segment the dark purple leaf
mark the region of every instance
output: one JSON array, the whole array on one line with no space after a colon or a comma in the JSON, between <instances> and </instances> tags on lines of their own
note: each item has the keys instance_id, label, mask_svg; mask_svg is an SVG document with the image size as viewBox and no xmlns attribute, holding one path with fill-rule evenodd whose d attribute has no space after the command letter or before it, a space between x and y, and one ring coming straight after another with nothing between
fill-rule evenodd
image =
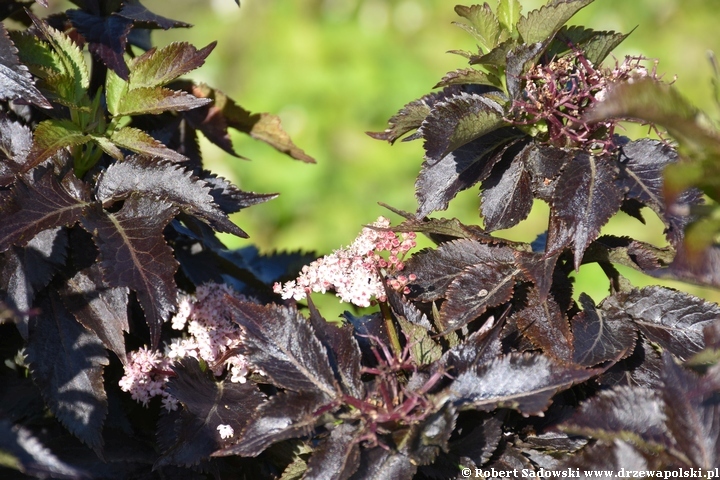
<instances>
[{"instance_id":1,"label":"dark purple leaf","mask_svg":"<svg viewBox=\"0 0 720 480\"><path fill-rule=\"evenodd\" d=\"M155 14L146 8L137 0L126 0L123 4L122 8L117 15L133 20L133 24L137 27L146 28L160 28L166 30L172 28L186 28L192 26L184 22L169 19Z\"/></svg>"},{"instance_id":2,"label":"dark purple leaf","mask_svg":"<svg viewBox=\"0 0 720 480\"><path fill-rule=\"evenodd\" d=\"M568 362L573 356L573 337L567 317L561 310L557 303L550 295L542 299L537 288L530 290L528 297L528 306L513 315L518 329L535 345L546 354L561 363Z\"/></svg>"},{"instance_id":3,"label":"dark purple leaf","mask_svg":"<svg viewBox=\"0 0 720 480\"><path fill-rule=\"evenodd\" d=\"M422 233L426 235L434 242L438 244L459 238L473 239L487 243L499 243L498 239L486 233L483 229L478 226L472 225L464 225L458 219L433 218L417 219L414 214L409 214L410 217L399 225L393 227L393 231L398 232L411 232Z\"/></svg>"},{"instance_id":4,"label":"dark purple leaf","mask_svg":"<svg viewBox=\"0 0 720 480\"><path fill-rule=\"evenodd\" d=\"M388 121L389 126L384 132L367 132L368 135L375 139L387 141L392 144L398 139L407 133L420 127L425 118L430 114L431 110L436 104L462 92L461 86L450 86L438 92L432 92L422 97L407 104ZM413 138L418 138L414 134Z\"/></svg>"},{"instance_id":5,"label":"dark purple leaf","mask_svg":"<svg viewBox=\"0 0 720 480\"><path fill-rule=\"evenodd\" d=\"M0 99L8 99L12 100L21 98L29 101L40 107L49 109L53 107L34 85L33 77L28 70L26 66L20 63L17 49L9 37L4 22L0 27Z\"/></svg>"},{"instance_id":6,"label":"dark purple leaf","mask_svg":"<svg viewBox=\"0 0 720 480\"><path fill-rule=\"evenodd\" d=\"M472 240L461 239L455 241L444 243L435 250L424 250L413 255L406 264L406 275L414 274L418 277L410 286L411 290L410 297L424 301L432 301L444 297L449 286L457 277L463 274L466 268L474 265L489 263L493 264L504 263L510 265L514 264L514 258L512 249L502 246L491 246Z\"/></svg>"},{"instance_id":7,"label":"dark purple leaf","mask_svg":"<svg viewBox=\"0 0 720 480\"><path fill-rule=\"evenodd\" d=\"M677 365L670 354L663 353L664 362L662 395L666 405L667 426L676 442L676 447L692 462L692 466L710 470L720 465L720 404L717 393L717 385Z\"/></svg>"},{"instance_id":8,"label":"dark purple leaf","mask_svg":"<svg viewBox=\"0 0 720 480\"><path fill-rule=\"evenodd\" d=\"M247 427L236 436L238 443L214 452L213 456L226 456L230 455L251 456L256 456L272 444L286 439L303 436L312 431L319 420L316 412L328 403L327 396L317 392L297 392L287 391L275 395L259 407L248 421Z\"/></svg>"},{"instance_id":9,"label":"dark purple leaf","mask_svg":"<svg viewBox=\"0 0 720 480\"><path fill-rule=\"evenodd\" d=\"M645 472L652 468L660 470L663 466L657 455L650 455L643 453L633 446L632 442L627 442L620 440L615 440L612 444L600 443L585 449L578 455L573 457L564 465L573 471L577 468L581 469L579 479L587 480L595 477L595 471L605 472L606 478L619 479L617 475L621 470L628 472Z\"/></svg>"},{"instance_id":10,"label":"dark purple leaf","mask_svg":"<svg viewBox=\"0 0 720 480\"><path fill-rule=\"evenodd\" d=\"M567 166L560 176L553 195L548 243L546 254L550 256L560 252L567 246L573 246L575 268L579 269L585 249L599 235L601 227L620 209L623 196L615 181L616 173L615 168L609 159L585 154L578 154Z\"/></svg>"},{"instance_id":11,"label":"dark purple leaf","mask_svg":"<svg viewBox=\"0 0 720 480\"><path fill-rule=\"evenodd\" d=\"M445 294L447 300L440 309L440 321L445 332L460 329L485 312L487 308L497 306L509 301L513 294L516 277L521 271L513 265L509 265L501 260L496 262L479 263L466 268L461 274L456 277L448 287Z\"/></svg>"},{"instance_id":12,"label":"dark purple leaf","mask_svg":"<svg viewBox=\"0 0 720 480\"><path fill-rule=\"evenodd\" d=\"M425 313L421 311L413 304L405 299L403 295L389 288L387 294L388 301L396 317L399 317L412 324L420 326L427 330L431 330L433 326Z\"/></svg>"},{"instance_id":13,"label":"dark purple leaf","mask_svg":"<svg viewBox=\"0 0 720 480\"><path fill-rule=\"evenodd\" d=\"M241 190L224 178L208 172L204 172L198 177L211 187L210 194L214 198L214 203L219 206L222 211L228 214L237 212L244 208L262 203L275 198L279 195L274 193L266 194L262 194L251 192L246 192Z\"/></svg>"},{"instance_id":14,"label":"dark purple leaf","mask_svg":"<svg viewBox=\"0 0 720 480\"><path fill-rule=\"evenodd\" d=\"M671 212L682 211L702 202L702 196L699 190L694 189L686 191L675 200L672 211L668 208L663 195L663 171L666 166L678 162L678 153L669 146L659 141L650 139L642 139L630 142L623 146L620 155L621 174L617 183L622 188L627 189L626 197L637 200L655 211L666 226L666 236L672 245L678 246L682 240L684 229L690 221L690 217Z\"/></svg>"},{"instance_id":15,"label":"dark purple leaf","mask_svg":"<svg viewBox=\"0 0 720 480\"><path fill-rule=\"evenodd\" d=\"M633 354L617 363L597 378L599 384L611 386L637 386L647 388L656 389L662 385L661 376L663 365L661 357L654 347L646 338L642 337L637 343Z\"/></svg>"},{"instance_id":16,"label":"dark purple leaf","mask_svg":"<svg viewBox=\"0 0 720 480\"><path fill-rule=\"evenodd\" d=\"M607 361L618 361L628 356L633 352L637 338L636 327L629 316L620 308L615 308L609 303L603 303L602 309L596 309L593 301L588 295L581 293L579 300L584 309L572 319L572 328L574 336L574 350L573 361L578 364L586 366L594 366Z\"/></svg>"},{"instance_id":17,"label":"dark purple leaf","mask_svg":"<svg viewBox=\"0 0 720 480\"><path fill-rule=\"evenodd\" d=\"M421 128L422 135L425 140L424 146L428 165L434 165L453 151L474 140L482 137L506 124L503 118L503 108L497 101L488 96L474 94L462 93L439 102L434 105L430 113L423 122ZM489 149L485 148L474 148L475 151Z\"/></svg>"},{"instance_id":18,"label":"dark purple leaf","mask_svg":"<svg viewBox=\"0 0 720 480\"><path fill-rule=\"evenodd\" d=\"M381 312L377 312L373 314L357 317L353 315L349 312L345 311L342 316L352 325L355 332L355 337L360 347L363 366L376 366L377 360L371 349L377 345L377 340L386 345L390 345L391 341L389 337L387 326L384 318Z\"/></svg>"},{"instance_id":19,"label":"dark purple leaf","mask_svg":"<svg viewBox=\"0 0 720 480\"><path fill-rule=\"evenodd\" d=\"M502 329L502 322L498 321L490 331L483 331L479 330L472 333L462 342L447 350L439 361L435 365L438 369L453 373L454 374L472 369L482 364L487 363L499 356L502 352L502 345L499 339L499 335Z\"/></svg>"},{"instance_id":20,"label":"dark purple leaf","mask_svg":"<svg viewBox=\"0 0 720 480\"><path fill-rule=\"evenodd\" d=\"M29 335L26 352L31 374L53 414L72 433L101 456L103 446L102 429L108 409L107 399L103 384L103 369L108 363L107 353L98 337L92 332L80 325L66 308L58 294L52 288L47 295L41 297L37 303L40 314L31 318Z\"/></svg>"},{"instance_id":21,"label":"dark purple leaf","mask_svg":"<svg viewBox=\"0 0 720 480\"><path fill-rule=\"evenodd\" d=\"M314 451L307 464L307 471L302 478L310 480L348 479L356 471L359 465L360 451L360 444L357 440L358 430L356 426L348 423L343 423L334 427L331 432Z\"/></svg>"},{"instance_id":22,"label":"dark purple leaf","mask_svg":"<svg viewBox=\"0 0 720 480\"><path fill-rule=\"evenodd\" d=\"M561 365L543 355L517 354L509 354L488 363L480 365L475 369L466 371L458 375L447 391L450 399L463 409L474 408L485 411L489 411L499 408L511 408L527 415L540 415L552 404L552 398L557 392L570 388L573 384L582 382L598 374L597 370Z\"/></svg>"},{"instance_id":23,"label":"dark purple leaf","mask_svg":"<svg viewBox=\"0 0 720 480\"><path fill-rule=\"evenodd\" d=\"M562 424L562 430L568 432L605 440L609 442L618 439L640 444L644 443L669 447L663 401L655 390L636 387L617 387L611 390L602 391L596 396L585 402L568 421Z\"/></svg>"},{"instance_id":24,"label":"dark purple leaf","mask_svg":"<svg viewBox=\"0 0 720 480\"><path fill-rule=\"evenodd\" d=\"M229 307L234 319L241 327L246 335L241 348L251 364L264 372L265 376L271 383L286 389L299 392L311 392L333 398L338 394L338 387L324 347L316 335L310 323L293 308L270 305L264 306L228 298Z\"/></svg>"},{"instance_id":25,"label":"dark purple leaf","mask_svg":"<svg viewBox=\"0 0 720 480\"><path fill-rule=\"evenodd\" d=\"M503 421L503 415L493 416L487 416L488 414L477 412L463 412L458 420L459 423L468 424L462 421L469 417L476 421L469 423L471 430L465 434L466 428L461 431L462 436L450 442L450 452L458 457L470 459L477 465L482 465L489 461L497 448L503 435L502 429Z\"/></svg>"},{"instance_id":26,"label":"dark purple leaf","mask_svg":"<svg viewBox=\"0 0 720 480\"><path fill-rule=\"evenodd\" d=\"M359 464L359 468L350 479L355 480L380 479L407 480L411 480L414 476L417 470L417 465L413 464L410 458L393 450L387 450L380 447L376 447L371 449L363 449L361 453Z\"/></svg>"},{"instance_id":27,"label":"dark purple leaf","mask_svg":"<svg viewBox=\"0 0 720 480\"><path fill-rule=\"evenodd\" d=\"M68 242L67 233L60 227L41 231L24 247L13 247L0 257L0 292L0 298L15 311L18 312L16 325L23 338L27 339L28 333L28 321L36 292L47 286L55 273L66 261Z\"/></svg>"},{"instance_id":28,"label":"dark purple leaf","mask_svg":"<svg viewBox=\"0 0 720 480\"><path fill-rule=\"evenodd\" d=\"M602 264L603 262L624 265L648 273L653 273L662 266L668 266L673 259L674 253L671 247L660 248L653 245L626 237L617 237L609 235L604 235L592 243L586 250L582 263L596 262Z\"/></svg>"},{"instance_id":29,"label":"dark purple leaf","mask_svg":"<svg viewBox=\"0 0 720 480\"><path fill-rule=\"evenodd\" d=\"M578 25L570 26L565 25L561 28L555 36L553 41L549 47L544 53L544 58L551 59L562 55L569 52L573 49L582 51L585 58L590 61L592 65L600 65L610 52L616 48L629 35L608 31L596 31Z\"/></svg>"},{"instance_id":30,"label":"dark purple leaf","mask_svg":"<svg viewBox=\"0 0 720 480\"><path fill-rule=\"evenodd\" d=\"M456 409L447 403L445 406L420 422L414 423L410 426L410 430L405 437L400 452L410 457L413 463L417 465L428 465L434 462L442 450L446 453L449 449L449 439L453 432L458 415Z\"/></svg>"},{"instance_id":31,"label":"dark purple leaf","mask_svg":"<svg viewBox=\"0 0 720 480\"><path fill-rule=\"evenodd\" d=\"M161 326L175 308L177 303L177 292L174 277L178 265L162 234L164 228L177 213L176 208L169 203L136 195L132 195L125 200L122 208L117 213L109 213L98 206L89 210L82 220L83 227L92 234L100 253L100 264L104 279L110 287L127 287L135 292L143 309L150 332L152 346L158 345Z\"/></svg>"},{"instance_id":32,"label":"dark purple leaf","mask_svg":"<svg viewBox=\"0 0 720 480\"><path fill-rule=\"evenodd\" d=\"M720 318L720 309L717 305L685 293L659 286L652 286L626 293L621 293L604 300L603 309L616 309L629 316L649 340L658 344L681 359L686 359L704 348L703 328Z\"/></svg>"},{"instance_id":33,"label":"dark purple leaf","mask_svg":"<svg viewBox=\"0 0 720 480\"><path fill-rule=\"evenodd\" d=\"M202 219L219 231L233 234L246 238L247 234L234 225L214 201L210 186L179 166L152 158L140 156L133 156L122 162L115 162L106 169L97 182L96 193L99 200L107 206L132 194L138 192L143 195L170 202L187 213Z\"/></svg>"},{"instance_id":34,"label":"dark purple leaf","mask_svg":"<svg viewBox=\"0 0 720 480\"><path fill-rule=\"evenodd\" d=\"M5 457L4 464L10 465L24 474L34 478L77 479L91 478L86 472L63 461L56 456L34 436L30 430L18 425L14 425L6 419L0 419L0 449Z\"/></svg>"},{"instance_id":35,"label":"dark purple leaf","mask_svg":"<svg viewBox=\"0 0 720 480\"><path fill-rule=\"evenodd\" d=\"M555 269L559 255L547 257L543 254L531 252L517 251L515 253L517 264L526 278L534 283L538 293L540 301L545 301L553 284L553 280Z\"/></svg>"},{"instance_id":36,"label":"dark purple leaf","mask_svg":"<svg viewBox=\"0 0 720 480\"><path fill-rule=\"evenodd\" d=\"M552 204L554 191L557 184L561 172L569 162L572 162L574 155L573 151L568 151L558 148L534 143L530 143L519 153L525 164L525 169L531 174L532 180L532 189L536 197L545 201L549 204Z\"/></svg>"},{"instance_id":37,"label":"dark purple leaf","mask_svg":"<svg viewBox=\"0 0 720 480\"><path fill-rule=\"evenodd\" d=\"M13 188L13 200L0 206L0 211L3 215L3 221L0 227L0 251L5 251L12 245L23 246L42 231L60 226L69 226L77 222L82 215L89 202L89 195L86 191L73 188L71 179L67 178L62 184L50 170L37 173L40 178L33 181L26 179L18 179Z\"/></svg>"},{"instance_id":38,"label":"dark purple leaf","mask_svg":"<svg viewBox=\"0 0 720 480\"><path fill-rule=\"evenodd\" d=\"M129 71L123 56L127 42L129 33L133 25L133 21L118 15L102 16L95 15L81 10L67 10L66 14L73 25L89 44L88 50L96 56L109 68L124 80L128 79Z\"/></svg>"},{"instance_id":39,"label":"dark purple leaf","mask_svg":"<svg viewBox=\"0 0 720 480\"><path fill-rule=\"evenodd\" d=\"M720 287L720 246L716 244L711 245L702 252L689 252L684 243L678 247L675 257L668 268L660 269L649 273L658 278L665 278L683 281L701 285L705 285L717 288Z\"/></svg>"},{"instance_id":40,"label":"dark purple leaf","mask_svg":"<svg viewBox=\"0 0 720 480\"><path fill-rule=\"evenodd\" d=\"M183 410L175 424L177 434L174 445L162 455L155 465L195 465L202 460L207 459L212 453L233 443L239 434L252 420L252 415L263 402L265 398L254 383L233 383L229 381L217 382L210 372L202 370L197 360L191 357L187 357L173 367L176 376L171 378L167 384L167 392L178 400L183 405ZM218 425L228 425L235 431L234 438L222 439L217 429Z\"/></svg>"},{"instance_id":41,"label":"dark purple leaf","mask_svg":"<svg viewBox=\"0 0 720 480\"><path fill-rule=\"evenodd\" d=\"M0 156L0 187L4 187L9 185L15 181L15 176L25 163L32 147L32 131L27 127L18 122L12 120L4 115L0 114Z\"/></svg>"},{"instance_id":42,"label":"dark purple leaf","mask_svg":"<svg viewBox=\"0 0 720 480\"><path fill-rule=\"evenodd\" d=\"M521 91L521 78L537 61L544 50L550 39L540 39L530 41L526 39L525 42L513 48L507 52L506 76L507 88L509 94L512 99L517 99Z\"/></svg>"},{"instance_id":43,"label":"dark purple leaf","mask_svg":"<svg viewBox=\"0 0 720 480\"><path fill-rule=\"evenodd\" d=\"M485 228L489 231L510 228L526 218L532 208L533 198L530 175L525 169L524 162L519 155L503 155L503 161L496 165L491 174L482 184L481 197L481 209ZM518 154L512 146L508 151Z\"/></svg>"},{"instance_id":44,"label":"dark purple leaf","mask_svg":"<svg viewBox=\"0 0 720 480\"><path fill-rule=\"evenodd\" d=\"M309 320L317 336L325 347L331 365L344 391L355 398L365 398L365 388L361 378L361 352L357 341L354 336L354 327L349 324L338 325L325 320L315 306L310 297L308 297L308 303L310 314Z\"/></svg>"},{"instance_id":45,"label":"dark purple leaf","mask_svg":"<svg viewBox=\"0 0 720 480\"><path fill-rule=\"evenodd\" d=\"M96 334L106 348L116 353L122 362L126 364L126 352L124 336L123 332L129 332L128 311L128 291L126 287L107 288L102 279L102 275L97 265L92 266L79 272L71 279L67 280L62 289L63 300L68 309L82 325Z\"/></svg>"}]
</instances>

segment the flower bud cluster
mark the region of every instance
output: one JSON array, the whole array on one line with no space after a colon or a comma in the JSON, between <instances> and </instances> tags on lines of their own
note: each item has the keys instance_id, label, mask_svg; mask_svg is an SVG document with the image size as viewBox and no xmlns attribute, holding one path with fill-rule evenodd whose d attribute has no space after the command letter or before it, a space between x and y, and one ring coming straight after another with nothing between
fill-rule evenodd
<instances>
[{"instance_id":1,"label":"flower bud cluster","mask_svg":"<svg viewBox=\"0 0 720 480\"><path fill-rule=\"evenodd\" d=\"M401 271L404 267L403 259L409 250L416 246L414 232L397 234L389 229L390 223L388 219L381 217L369 227L365 227L349 247L338 250L303 267L298 278L282 285L276 282L273 290L285 299L293 298L297 301L305 298L310 291L323 293L332 289L341 300L362 307L370 306L373 299L385 301L385 290L383 276L387 273Z\"/></svg>"},{"instance_id":2,"label":"flower bud cluster","mask_svg":"<svg viewBox=\"0 0 720 480\"><path fill-rule=\"evenodd\" d=\"M131 393L132 398L146 405L151 398L160 394L163 398L163 405L169 410L176 409L177 401L164 391L164 386L172 372L170 368L173 361L178 361L184 357L193 357L206 362L216 377L223 375L227 368L229 381L245 383L249 366L243 356L238 354L227 355L229 351L239 346L242 342L241 331L232 318L225 299L229 296L241 299L246 299L227 285L210 283L197 288L195 296L182 295L177 314L171 320L173 329L186 331L186 335L181 338L176 338L166 345L164 354L144 348L129 354L128 363L125 367L125 374L119 382L122 390Z\"/></svg>"},{"instance_id":3,"label":"flower bud cluster","mask_svg":"<svg viewBox=\"0 0 720 480\"><path fill-rule=\"evenodd\" d=\"M650 72L642 63L645 57L626 57L622 63L617 62L614 68L595 68L581 51L576 50L565 56L546 64L538 64L522 77L524 88L520 99L514 101L508 120L516 125L533 125L548 129L542 133L547 143L562 148L578 148L589 152L610 153L616 148L613 137L618 120L610 120L589 124L584 121L585 114L596 103L604 100L609 89L615 84L622 82L632 82L640 78L649 77L657 80L655 68Z\"/></svg>"}]
</instances>

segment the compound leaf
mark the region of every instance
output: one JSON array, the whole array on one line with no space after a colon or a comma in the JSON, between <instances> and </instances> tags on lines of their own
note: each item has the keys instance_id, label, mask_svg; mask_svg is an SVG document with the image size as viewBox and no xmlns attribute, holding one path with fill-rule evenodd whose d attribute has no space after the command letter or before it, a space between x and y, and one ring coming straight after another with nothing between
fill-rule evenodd
<instances>
[{"instance_id":1,"label":"compound leaf","mask_svg":"<svg viewBox=\"0 0 720 480\"><path fill-rule=\"evenodd\" d=\"M601 227L618 211L622 203L623 193L615 183L616 173L615 168L608 159L580 153L569 163L559 177L553 196L549 235L546 256L561 252L566 245L573 245L575 269L579 269L585 249L599 235Z\"/></svg>"},{"instance_id":2,"label":"compound leaf","mask_svg":"<svg viewBox=\"0 0 720 480\"><path fill-rule=\"evenodd\" d=\"M530 339L533 344L542 349L545 354L562 363L573 357L573 335L567 318L553 298L546 296L542 298L538 287L530 291L528 295L528 305L513 316L518 327L523 334Z\"/></svg>"},{"instance_id":3,"label":"compound leaf","mask_svg":"<svg viewBox=\"0 0 720 480\"><path fill-rule=\"evenodd\" d=\"M514 32L516 25L520 18L522 8L519 0L499 0L497 11L497 16L500 23L507 32Z\"/></svg>"},{"instance_id":4,"label":"compound leaf","mask_svg":"<svg viewBox=\"0 0 720 480\"><path fill-rule=\"evenodd\" d=\"M71 23L89 44L88 48L91 53L97 57L110 69L124 80L128 79L129 71L123 57L128 39L128 35L133 25L132 20L116 15L105 16L95 15L82 10L66 10L66 14Z\"/></svg>"},{"instance_id":5,"label":"compound leaf","mask_svg":"<svg viewBox=\"0 0 720 480\"><path fill-rule=\"evenodd\" d=\"M105 280L110 287L126 287L136 292L137 297L145 313L146 321L149 326L152 346L158 345L161 326L175 308L177 303L177 292L174 277L178 264L174 258L171 249L166 243L162 232L171 219L177 214L177 209L171 203L135 194L127 198L119 212L111 213L103 210L99 205L89 210L82 220L83 227L92 234L100 252L100 266Z\"/></svg>"},{"instance_id":6,"label":"compound leaf","mask_svg":"<svg viewBox=\"0 0 720 480\"><path fill-rule=\"evenodd\" d=\"M265 373L266 378L279 387L298 392L313 392L333 398L337 395L338 387L324 347L318 338L309 322L293 308L270 305L265 306L228 298L234 321L240 325L246 336L241 347L249 362Z\"/></svg>"},{"instance_id":7,"label":"compound leaf","mask_svg":"<svg viewBox=\"0 0 720 480\"><path fill-rule=\"evenodd\" d=\"M575 366L564 366L543 355L520 354L512 353L459 374L449 388L449 398L461 409L475 408L480 410L489 411L499 408L511 408L527 415L538 415L544 412L552 402L552 397L558 392L592 377L600 372Z\"/></svg>"},{"instance_id":8,"label":"compound leaf","mask_svg":"<svg viewBox=\"0 0 720 480\"><path fill-rule=\"evenodd\" d=\"M533 204L533 194L531 186L531 177L524 167L524 163L519 156L510 156L506 161L505 157L497 166L483 183L481 193L481 210L484 221L484 226L487 231L491 231L510 228L526 218L530 212ZM510 165L506 168L501 168L509 161Z\"/></svg>"},{"instance_id":9,"label":"compound leaf","mask_svg":"<svg viewBox=\"0 0 720 480\"><path fill-rule=\"evenodd\" d=\"M0 27L0 99L6 99L13 100L17 98L21 98L29 100L36 105L43 108L51 108L51 104L48 101L34 85L33 78L26 66L21 63L18 57L18 51L9 36L4 23Z\"/></svg>"},{"instance_id":10,"label":"compound leaf","mask_svg":"<svg viewBox=\"0 0 720 480\"><path fill-rule=\"evenodd\" d=\"M308 479L348 478L359 468L360 444L356 439L359 433L357 427L348 423L343 423L334 427L329 435L314 450L307 464L307 471L303 478Z\"/></svg>"},{"instance_id":11,"label":"compound leaf","mask_svg":"<svg viewBox=\"0 0 720 480\"><path fill-rule=\"evenodd\" d=\"M114 163L107 168L98 180L96 188L96 196L105 205L109 205L136 192L170 202L187 213L202 219L219 231L229 233L243 237L247 237L246 233L233 224L215 202L208 184L194 176L191 172L169 162L141 156L132 156L123 161Z\"/></svg>"},{"instance_id":12,"label":"compound leaf","mask_svg":"<svg viewBox=\"0 0 720 480\"><path fill-rule=\"evenodd\" d=\"M483 5L478 4L470 6L471 7L460 5L455 6L455 12L460 16L469 20L471 25L457 24L462 28L466 30L470 33L479 41L481 46L488 52L497 45L501 29L498 19L488 4L484 3Z\"/></svg>"},{"instance_id":13,"label":"compound leaf","mask_svg":"<svg viewBox=\"0 0 720 480\"><path fill-rule=\"evenodd\" d=\"M28 171L54 155L61 150L67 147L75 146L84 144L91 140L92 137L84 132L74 123L68 120L60 119L52 119L40 122L35 129L33 135L34 141L33 146L23 167L23 171Z\"/></svg>"},{"instance_id":14,"label":"compound leaf","mask_svg":"<svg viewBox=\"0 0 720 480\"><path fill-rule=\"evenodd\" d=\"M31 319L29 336L26 351L31 374L52 412L68 430L98 453L102 451L103 440L101 432L108 409L107 399L103 384L103 369L108 363L107 354L99 338L92 332L80 325L66 308L57 292L50 289L47 295L42 296L36 304L41 313Z\"/></svg>"}]
</instances>

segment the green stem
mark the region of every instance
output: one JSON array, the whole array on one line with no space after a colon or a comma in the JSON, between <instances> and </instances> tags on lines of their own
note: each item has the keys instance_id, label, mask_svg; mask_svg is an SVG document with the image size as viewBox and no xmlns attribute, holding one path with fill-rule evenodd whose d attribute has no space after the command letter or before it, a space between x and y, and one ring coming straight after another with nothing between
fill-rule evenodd
<instances>
[{"instance_id":1,"label":"green stem","mask_svg":"<svg viewBox=\"0 0 720 480\"><path fill-rule=\"evenodd\" d=\"M396 357L399 358L402 356L402 349L399 338L398 331L394 322L387 302L379 302L380 308L384 318L386 327L393 351Z\"/></svg>"}]
</instances>

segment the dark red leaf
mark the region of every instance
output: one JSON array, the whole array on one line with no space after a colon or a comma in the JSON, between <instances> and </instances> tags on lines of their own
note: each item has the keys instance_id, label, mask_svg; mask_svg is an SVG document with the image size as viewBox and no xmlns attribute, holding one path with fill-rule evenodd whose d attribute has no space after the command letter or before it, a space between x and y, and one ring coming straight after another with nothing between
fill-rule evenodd
<instances>
[{"instance_id":1,"label":"dark red leaf","mask_svg":"<svg viewBox=\"0 0 720 480\"><path fill-rule=\"evenodd\" d=\"M633 354L617 363L597 378L599 384L611 386L636 386L653 389L656 389L662 385L661 376L663 365L661 357L652 344L643 337L637 342Z\"/></svg>"},{"instance_id":2,"label":"dark red leaf","mask_svg":"<svg viewBox=\"0 0 720 480\"><path fill-rule=\"evenodd\" d=\"M192 26L184 22L169 19L158 15L148 10L137 0L127 0L123 2L123 6L117 15L133 20L135 27L148 28L160 28L166 30L172 28L186 28Z\"/></svg>"},{"instance_id":3,"label":"dark red leaf","mask_svg":"<svg viewBox=\"0 0 720 480\"><path fill-rule=\"evenodd\" d=\"M262 203L276 198L279 195L274 193L266 194L262 194L251 192L246 192L241 190L224 178L208 172L201 172L203 173L198 177L210 186L210 195L212 195L215 204L219 206L222 211L228 214L237 212L244 208Z\"/></svg>"},{"instance_id":4,"label":"dark red leaf","mask_svg":"<svg viewBox=\"0 0 720 480\"><path fill-rule=\"evenodd\" d=\"M177 306L177 292L174 277L178 264L174 258L171 249L166 243L162 233L164 228L178 212L172 204L150 198L132 195L125 200L122 208L117 213L109 213L98 206L89 210L82 220L83 227L92 234L100 252L100 265L104 279L110 287L127 287L135 292L143 309L150 332L152 346L158 346L161 326Z\"/></svg>"},{"instance_id":5,"label":"dark red leaf","mask_svg":"<svg viewBox=\"0 0 720 480\"><path fill-rule=\"evenodd\" d=\"M156 463L156 467L164 465L196 465L202 460L209 458L212 453L233 443L240 433L253 418L252 416L265 399L254 383L233 383L229 381L217 382L209 371L203 371L195 358L187 357L173 367L176 376L171 378L167 385L167 392L174 397L182 404L183 410L175 424L176 436L174 445L165 452ZM235 431L234 438L222 439L217 428L220 425L228 425Z\"/></svg>"},{"instance_id":6,"label":"dark red leaf","mask_svg":"<svg viewBox=\"0 0 720 480\"><path fill-rule=\"evenodd\" d=\"M608 361L618 361L628 356L633 352L637 338L636 327L629 316L621 309L612 308L610 304L604 303L601 310L596 309L594 302L588 295L581 293L579 300L584 309L572 319L572 328L574 336L574 352L573 361L583 366L593 366Z\"/></svg>"},{"instance_id":7,"label":"dark red leaf","mask_svg":"<svg viewBox=\"0 0 720 480\"><path fill-rule=\"evenodd\" d=\"M409 457L390 449L384 449L380 447L362 449L359 463L359 467L350 480L379 479L408 480L413 479L418 467Z\"/></svg>"},{"instance_id":8,"label":"dark red leaf","mask_svg":"<svg viewBox=\"0 0 720 480\"><path fill-rule=\"evenodd\" d=\"M3 133L0 137L0 187L4 187L9 185L15 181L16 175L25 163L32 147L32 131L27 127L18 122L12 120L4 115L0 114L0 129Z\"/></svg>"},{"instance_id":9,"label":"dark red leaf","mask_svg":"<svg viewBox=\"0 0 720 480\"><path fill-rule=\"evenodd\" d=\"M313 392L318 395L334 398L338 393L338 387L324 347L318 338L309 322L293 308L270 305L264 306L248 302L242 302L233 298L227 298L234 319L241 327L246 334L241 348L250 362L257 368L263 371L268 380L279 387L299 392Z\"/></svg>"},{"instance_id":10,"label":"dark red leaf","mask_svg":"<svg viewBox=\"0 0 720 480\"><path fill-rule=\"evenodd\" d=\"M449 448L449 439L453 432L458 415L456 409L448 404L446 404L436 412L419 422L411 424L409 431L403 440L400 452L411 458L414 465L428 465L433 463L442 451L446 452Z\"/></svg>"},{"instance_id":11,"label":"dark red leaf","mask_svg":"<svg viewBox=\"0 0 720 480\"><path fill-rule=\"evenodd\" d=\"M560 252L567 246L572 246L574 254L574 268L579 269L585 249L599 235L601 227L620 209L623 197L622 192L615 183L616 171L610 159L579 153L567 166L560 176L553 195L548 243L546 254L550 256Z\"/></svg>"},{"instance_id":12,"label":"dark red leaf","mask_svg":"<svg viewBox=\"0 0 720 480\"><path fill-rule=\"evenodd\" d=\"M526 278L534 283L538 293L540 301L545 301L553 284L553 278L559 254L548 257L540 253L517 251L515 253L517 264Z\"/></svg>"},{"instance_id":13,"label":"dark red leaf","mask_svg":"<svg viewBox=\"0 0 720 480\"><path fill-rule=\"evenodd\" d=\"M108 363L107 353L98 337L92 332L80 325L65 307L59 295L52 288L48 294L40 298L37 305L41 313L31 319L29 336L26 351L31 374L52 412L69 431L101 455L103 445L102 430L108 410L107 399L103 383L103 369Z\"/></svg>"}]
</instances>

